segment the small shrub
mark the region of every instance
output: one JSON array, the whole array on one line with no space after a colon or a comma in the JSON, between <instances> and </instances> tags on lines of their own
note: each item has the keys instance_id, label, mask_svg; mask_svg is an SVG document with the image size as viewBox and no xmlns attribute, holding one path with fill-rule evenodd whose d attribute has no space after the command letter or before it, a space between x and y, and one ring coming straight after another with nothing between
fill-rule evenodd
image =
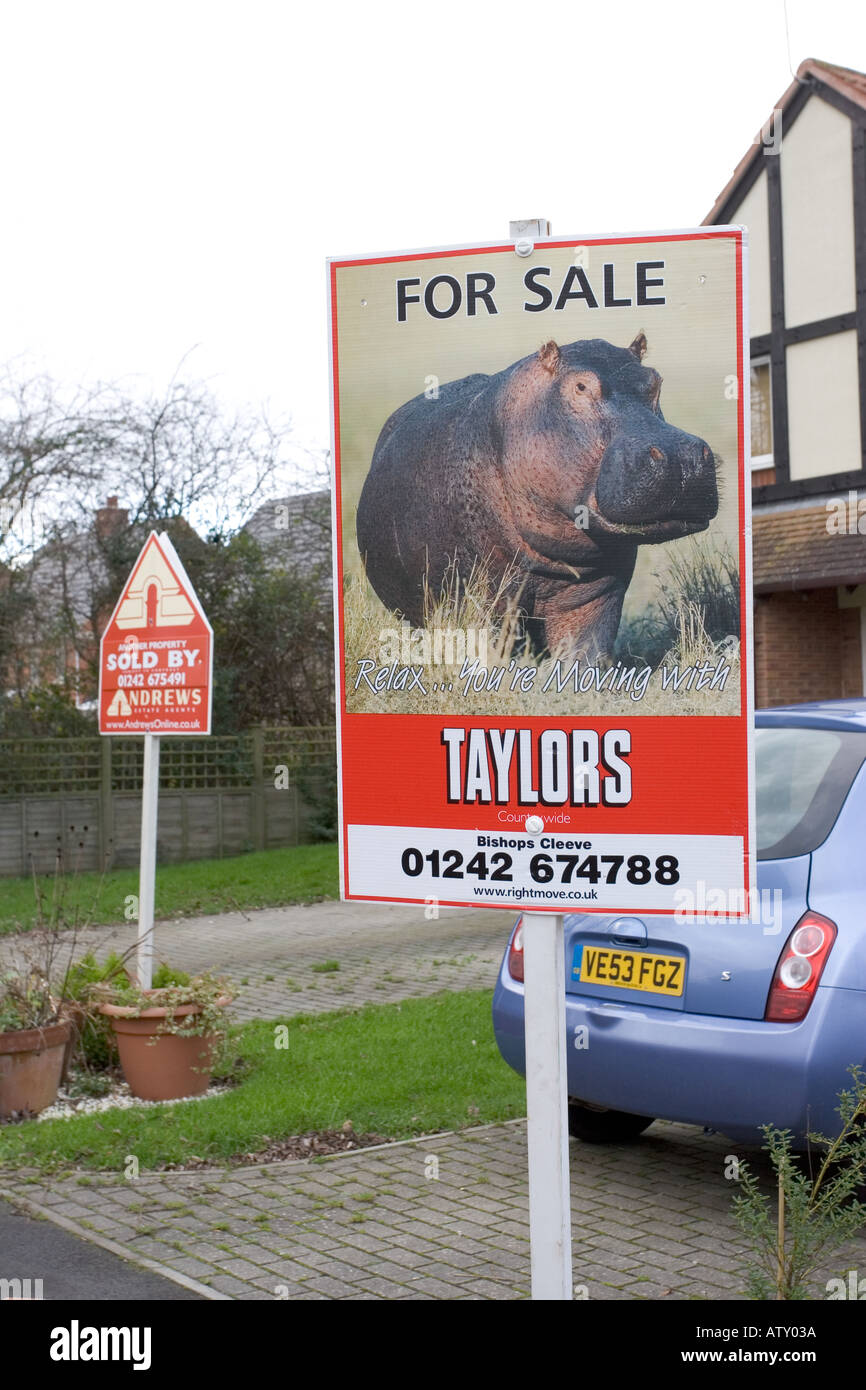
<instances>
[{"instance_id":1,"label":"small shrub","mask_svg":"<svg viewBox=\"0 0 866 1390\"><path fill-rule=\"evenodd\" d=\"M858 1066L851 1066L854 1089L841 1091L838 1111L842 1122L839 1135L833 1140L813 1133L808 1140L826 1151L815 1178L798 1168L790 1132L764 1125L765 1144L777 1182L773 1196L762 1193L757 1179L744 1162L740 1165L741 1190L734 1198L734 1216L752 1251L746 1270L748 1293L752 1299L800 1300L809 1298L808 1279L832 1251L852 1238L866 1224L866 1206L855 1197L866 1179L866 1084Z\"/></svg>"},{"instance_id":2,"label":"small shrub","mask_svg":"<svg viewBox=\"0 0 866 1390\"><path fill-rule=\"evenodd\" d=\"M118 990L131 989L124 959L112 951L101 965L91 951L69 966L63 986L64 997L73 1006L70 1011L78 1033L74 1056L81 1078L90 1073L91 1084L96 1084L96 1076L117 1064L116 1044L109 1020L93 1007L92 998L95 986L104 986L109 982ZM81 1094L100 1094L93 1090Z\"/></svg>"},{"instance_id":3,"label":"small shrub","mask_svg":"<svg viewBox=\"0 0 866 1390\"><path fill-rule=\"evenodd\" d=\"M98 1071L89 1071L77 1069L71 1072L66 1084L66 1090L72 1098L96 1098L109 1094L113 1084L112 1077L106 1070Z\"/></svg>"},{"instance_id":4,"label":"small shrub","mask_svg":"<svg viewBox=\"0 0 866 1390\"><path fill-rule=\"evenodd\" d=\"M11 969L0 972L0 1032L28 1030L39 1028L54 1022L57 1016L57 1003L52 994L49 978L39 969L35 967L21 970Z\"/></svg>"},{"instance_id":5,"label":"small shrub","mask_svg":"<svg viewBox=\"0 0 866 1390\"><path fill-rule=\"evenodd\" d=\"M152 980L152 988L159 989L175 986L185 987L189 985L191 978L188 973L178 969L170 967L163 962L153 973Z\"/></svg>"},{"instance_id":6,"label":"small shrub","mask_svg":"<svg viewBox=\"0 0 866 1390\"><path fill-rule=\"evenodd\" d=\"M100 966L92 952L88 952L77 961L70 965L65 977L64 994L66 998L80 1002L84 1002L93 984L105 982L116 977L118 981L128 978L124 959L113 951Z\"/></svg>"}]
</instances>

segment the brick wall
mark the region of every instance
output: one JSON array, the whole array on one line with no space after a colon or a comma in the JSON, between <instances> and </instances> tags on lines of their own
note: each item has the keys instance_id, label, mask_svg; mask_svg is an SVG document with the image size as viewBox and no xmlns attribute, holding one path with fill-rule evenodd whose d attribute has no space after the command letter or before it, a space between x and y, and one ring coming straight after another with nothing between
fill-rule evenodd
<instances>
[{"instance_id":1,"label":"brick wall","mask_svg":"<svg viewBox=\"0 0 866 1390\"><path fill-rule=\"evenodd\" d=\"M861 642L861 608L852 608L839 610L841 646L841 673L842 697L859 696L864 694Z\"/></svg>"},{"instance_id":2,"label":"brick wall","mask_svg":"<svg viewBox=\"0 0 866 1390\"><path fill-rule=\"evenodd\" d=\"M823 699L834 699L863 694L859 609L838 609L835 588L759 595L755 602L754 634L755 644L755 702L757 708Z\"/></svg>"},{"instance_id":3,"label":"brick wall","mask_svg":"<svg viewBox=\"0 0 866 1390\"><path fill-rule=\"evenodd\" d=\"M776 473L773 467L753 470L751 476L751 483L753 488L771 485L776 482Z\"/></svg>"}]
</instances>

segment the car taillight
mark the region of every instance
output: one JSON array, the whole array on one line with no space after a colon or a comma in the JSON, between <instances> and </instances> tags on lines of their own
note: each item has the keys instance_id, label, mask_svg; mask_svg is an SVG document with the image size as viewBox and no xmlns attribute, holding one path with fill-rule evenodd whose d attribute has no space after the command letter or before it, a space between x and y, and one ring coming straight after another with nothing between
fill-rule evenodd
<instances>
[{"instance_id":1,"label":"car taillight","mask_svg":"<svg viewBox=\"0 0 866 1390\"><path fill-rule=\"evenodd\" d=\"M828 955L837 934L836 924L816 912L807 911L794 928L779 959L773 979L764 1016L766 1021L797 1022L805 1018L815 994Z\"/></svg>"},{"instance_id":2,"label":"car taillight","mask_svg":"<svg viewBox=\"0 0 866 1390\"><path fill-rule=\"evenodd\" d=\"M512 979L519 982L524 982L524 957L522 941L522 918L520 918L511 940L508 956L508 970Z\"/></svg>"}]
</instances>

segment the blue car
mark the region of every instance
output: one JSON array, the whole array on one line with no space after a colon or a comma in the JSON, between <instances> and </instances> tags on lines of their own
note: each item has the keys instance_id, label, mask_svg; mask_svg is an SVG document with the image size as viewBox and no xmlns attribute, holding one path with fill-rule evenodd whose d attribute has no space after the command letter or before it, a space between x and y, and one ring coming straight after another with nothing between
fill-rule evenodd
<instances>
[{"instance_id":1,"label":"blue car","mask_svg":"<svg viewBox=\"0 0 866 1390\"><path fill-rule=\"evenodd\" d=\"M758 711L755 736L759 900L747 921L713 920L714 903L708 890L705 922L677 921L677 916L572 914L565 917L567 1051L570 1132L586 1142L608 1142L635 1138L657 1118L706 1126L745 1141L761 1140L760 1127L768 1123L793 1132L796 1147L804 1147L809 1132L839 1133L838 1093L853 1083L849 1067L866 1063L866 698ZM504 1060L524 1074L522 930L518 919L505 952L493 1001L494 1032Z\"/></svg>"}]
</instances>

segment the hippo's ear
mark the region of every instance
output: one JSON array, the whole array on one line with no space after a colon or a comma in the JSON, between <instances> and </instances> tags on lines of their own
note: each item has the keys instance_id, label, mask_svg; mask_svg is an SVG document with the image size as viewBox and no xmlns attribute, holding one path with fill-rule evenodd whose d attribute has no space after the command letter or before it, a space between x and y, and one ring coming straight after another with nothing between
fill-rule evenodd
<instances>
[{"instance_id":1,"label":"hippo's ear","mask_svg":"<svg viewBox=\"0 0 866 1390\"><path fill-rule=\"evenodd\" d=\"M627 350L641 363L647 350L647 338L642 330L634 339Z\"/></svg>"},{"instance_id":2,"label":"hippo's ear","mask_svg":"<svg viewBox=\"0 0 866 1390\"><path fill-rule=\"evenodd\" d=\"M543 367L552 374L556 369L560 359L560 351L555 341L550 340L539 349L538 356Z\"/></svg>"}]
</instances>

